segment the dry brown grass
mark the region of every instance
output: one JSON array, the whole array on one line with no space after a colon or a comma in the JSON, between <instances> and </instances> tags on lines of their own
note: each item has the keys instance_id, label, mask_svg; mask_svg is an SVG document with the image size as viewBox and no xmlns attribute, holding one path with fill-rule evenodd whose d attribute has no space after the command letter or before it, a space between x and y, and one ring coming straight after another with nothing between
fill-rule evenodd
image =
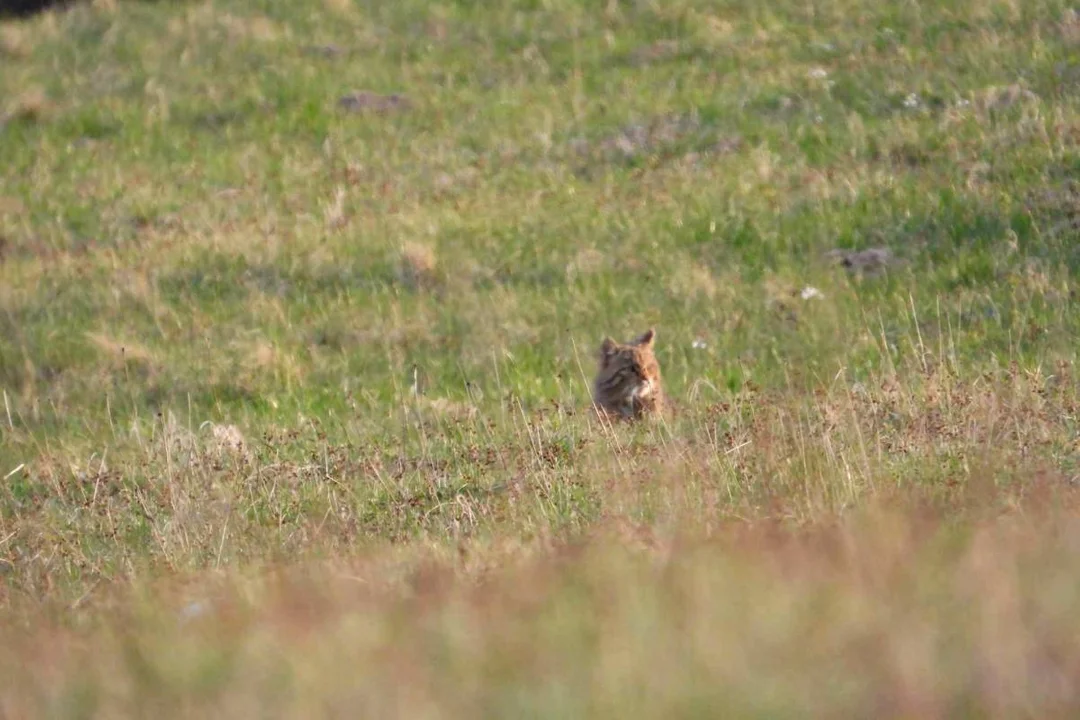
<instances>
[{"instance_id":1,"label":"dry brown grass","mask_svg":"<svg viewBox=\"0 0 1080 720\"><path fill-rule=\"evenodd\" d=\"M427 244L416 242L410 242L403 245L398 256L398 265L397 269L399 281L409 288L414 289L429 289L435 285L438 279L437 266L437 258L434 248Z\"/></svg>"},{"instance_id":2,"label":"dry brown grass","mask_svg":"<svg viewBox=\"0 0 1080 720\"><path fill-rule=\"evenodd\" d=\"M702 384L670 423L613 428L593 422L573 404L528 408L508 397L502 414L440 396L428 386L406 396L399 413L403 438L370 443L367 417L344 420L344 439L331 439L318 419L256 435L225 425L191 426L169 413L110 455L72 463L70 453L35 458L36 485L20 472L4 491L11 513L0 527L4 587L4 711L17 717L80 707L113 716L183 697L179 715L347 712L397 717L503 715L538 709L545 715L664 717L721 708L733 715L1064 716L1080 704L1080 655L1074 643L1080 598L1075 582L1077 477L1068 469L1078 443L1070 428L1080 402L1072 367L1007 365L975 373L954 355L948 322L897 339L913 349L902 363L882 344L883 370L852 380L844 370L822 383L792 370L789 387L725 393ZM280 365L278 351L257 342L247 345L250 363ZM100 334L94 343L112 354L122 344Z\"/></svg>"},{"instance_id":3,"label":"dry brown grass","mask_svg":"<svg viewBox=\"0 0 1080 720\"><path fill-rule=\"evenodd\" d=\"M43 89L38 87L28 89L16 97L8 100L3 107L3 113L0 117L0 128L9 123L16 122L32 123L39 122L45 119L54 111L56 106Z\"/></svg>"},{"instance_id":4,"label":"dry brown grass","mask_svg":"<svg viewBox=\"0 0 1080 720\"><path fill-rule=\"evenodd\" d=\"M57 626L32 609L35 631L3 630L4 642L25 660L4 674L6 713L21 716L74 703L107 715L124 714L167 697L185 698L178 714L271 712L297 718L326 710L393 717L506 715L532 708L545 714L656 717L708 708L736 715L947 717L970 713L986 717L1061 716L1076 706L1080 651L1072 640L1077 630L1075 497L1056 495L1052 504L1027 503L1003 515L989 515L969 525L956 526L946 510L910 501L871 503L856 513L800 528L771 523L728 522L705 531L699 526L663 529L621 521L600 522L587 538L568 542L537 539L528 546L464 542L453 555L439 549L383 550L348 561L282 567L265 572L173 579L149 592L90 600L113 615L79 631Z\"/></svg>"}]
</instances>

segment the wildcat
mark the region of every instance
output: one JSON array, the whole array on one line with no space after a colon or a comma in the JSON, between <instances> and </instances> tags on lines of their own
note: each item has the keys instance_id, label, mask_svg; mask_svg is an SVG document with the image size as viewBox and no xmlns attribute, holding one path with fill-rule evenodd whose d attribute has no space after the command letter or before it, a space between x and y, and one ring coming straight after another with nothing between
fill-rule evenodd
<instances>
[{"instance_id":1,"label":"wildcat","mask_svg":"<svg viewBox=\"0 0 1080 720\"><path fill-rule=\"evenodd\" d=\"M647 332L629 343L621 344L606 336L601 345L599 355L599 370L593 385L593 401L596 408L604 413L627 419L639 419L647 415L661 414L665 408L665 399L661 383L660 371L654 352L655 330L650 328Z\"/></svg>"}]
</instances>

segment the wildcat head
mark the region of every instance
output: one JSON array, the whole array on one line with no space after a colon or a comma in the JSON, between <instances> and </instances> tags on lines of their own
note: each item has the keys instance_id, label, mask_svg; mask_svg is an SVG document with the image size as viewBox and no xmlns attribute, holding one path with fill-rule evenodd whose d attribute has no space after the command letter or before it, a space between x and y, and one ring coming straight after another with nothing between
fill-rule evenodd
<instances>
[{"instance_id":1,"label":"wildcat head","mask_svg":"<svg viewBox=\"0 0 1080 720\"><path fill-rule=\"evenodd\" d=\"M655 330L649 329L645 334L625 345L609 338L604 339L599 352L599 369L593 388L594 405L603 410L627 418L639 418L646 414L662 410L663 396L659 367L654 352Z\"/></svg>"}]
</instances>

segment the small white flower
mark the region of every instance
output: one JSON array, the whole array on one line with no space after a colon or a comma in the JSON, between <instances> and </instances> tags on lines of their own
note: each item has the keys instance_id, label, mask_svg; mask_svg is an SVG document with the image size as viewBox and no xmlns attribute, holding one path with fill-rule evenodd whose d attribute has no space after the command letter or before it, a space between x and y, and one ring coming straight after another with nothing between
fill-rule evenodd
<instances>
[{"instance_id":1,"label":"small white flower","mask_svg":"<svg viewBox=\"0 0 1080 720\"><path fill-rule=\"evenodd\" d=\"M811 69L808 73L808 77L812 79L820 80L824 79L828 77L828 72L824 68L816 67Z\"/></svg>"},{"instance_id":2,"label":"small white flower","mask_svg":"<svg viewBox=\"0 0 1080 720\"><path fill-rule=\"evenodd\" d=\"M904 99L903 103L904 107L909 108L913 108L918 107L920 103L918 95L915 93L911 93Z\"/></svg>"},{"instance_id":3,"label":"small white flower","mask_svg":"<svg viewBox=\"0 0 1080 720\"><path fill-rule=\"evenodd\" d=\"M959 107L967 107L971 105L970 100L962 98L957 101L956 106Z\"/></svg>"},{"instance_id":4,"label":"small white flower","mask_svg":"<svg viewBox=\"0 0 1080 720\"><path fill-rule=\"evenodd\" d=\"M692 348L700 350L707 348L707 345L703 340L699 339L695 339L692 343Z\"/></svg>"},{"instance_id":5,"label":"small white flower","mask_svg":"<svg viewBox=\"0 0 1080 720\"><path fill-rule=\"evenodd\" d=\"M179 619L181 624L185 624L208 614L213 609L208 601L195 601L188 604L179 611Z\"/></svg>"},{"instance_id":6,"label":"small white flower","mask_svg":"<svg viewBox=\"0 0 1080 720\"><path fill-rule=\"evenodd\" d=\"M820 114L815 116L814 121L817 125L823 122L823 118Z\"/></svg>"},{"instance_id":7,"label":"small white flower","mask_svg":"<svg viewBox=\"0 0 1080 720\"><path fill-rule=\"evenodd\" d=\"M822 292L816 288L811 286L806 286L801 291L800 295L803 300L809 300L817 298L823 298L824 296Z\"/></svg>"}]
</instances>

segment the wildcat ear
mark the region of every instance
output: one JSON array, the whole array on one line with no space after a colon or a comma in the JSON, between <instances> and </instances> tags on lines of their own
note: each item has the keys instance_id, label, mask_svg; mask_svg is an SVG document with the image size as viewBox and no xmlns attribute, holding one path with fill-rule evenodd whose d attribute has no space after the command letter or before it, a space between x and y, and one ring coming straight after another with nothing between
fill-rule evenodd
<instances>
[{"instance_id":1,"label":"wildcat ear","mask_svg":"<svg viewBox=\"0 0 1080 720\"><path fill-rule=\"evenodd\" d=\"M616 351L616 343L611 337L605 337L601 344L600 351L601 360L605 361Z\"/></svg>"},{"instance_id":2,"label":"wildcat ear","mask_svg":"<svg viewBox=\"0 0 1080 720\"><path fill-rule=\"evenodd\" d=\"M639 346L652 347L655 337L655 330L651 327L640 337L634 343Z\"/></svg>"}]
</instances>

